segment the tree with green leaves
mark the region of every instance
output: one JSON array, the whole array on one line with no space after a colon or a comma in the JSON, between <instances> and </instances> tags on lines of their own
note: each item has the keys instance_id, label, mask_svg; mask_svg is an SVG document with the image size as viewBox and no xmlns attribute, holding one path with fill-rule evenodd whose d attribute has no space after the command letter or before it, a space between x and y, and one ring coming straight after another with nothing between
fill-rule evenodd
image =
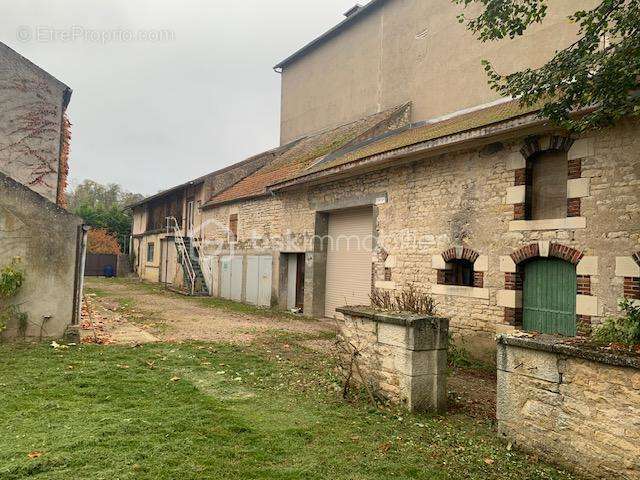
<instances>
[{"instance_id":1,"label":"tree with green leaves","mask_svg":"<svg viewBox=\"0 0 640 480\"><path fill-rule=\"evenodd\" d=\"M483 61L492 88L504 96L518 98L526 106L542 104L541 115L561 126L575 132L611 125L621 118L640 113L640 0L600 0L593 8L576 11L569 18L579 29L576 41L556 54L549 62L537 69L527 69L504 76L495 70L488 60ZM463 12L458 19L483 42L494 41L523 35L530 25L543 22L548 12L548 0L451 0L466 7L473 4L481 6L479 14L470 16ZM584 112L579 115L571 115L576 111Z\"/></svg>"},{"instance_id":2,"label":"tree with green leaves","mask_svg":"<svg viewBox=\"0 0 640 480\"><path fill-rule=\"evenodd\" d=\"M118 239L121 248L125 249L130 235L132 222L131 213L126 207L130 204L143 198L141 194L134 194L124 191L121 186L114 184L103 185L91 180L86 180L67 194L68 209L82 218L88 226L98 229L104 229Z\"/></svg>"}]
</instances>

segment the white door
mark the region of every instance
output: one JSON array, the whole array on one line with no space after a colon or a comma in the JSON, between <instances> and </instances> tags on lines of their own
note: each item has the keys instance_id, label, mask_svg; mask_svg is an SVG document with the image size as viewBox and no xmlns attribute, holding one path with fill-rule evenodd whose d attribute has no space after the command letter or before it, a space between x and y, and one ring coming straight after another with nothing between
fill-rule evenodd
<instances>
[{"instance_id":1,"label":"white door","mask_svg":"<svg viewBox=\"0 0 640 480\"><path fill-rule=\"evenodd\" d=\"M161 250L160 277L160 283L175 283L178 266L178 261L176 248L173 240L166 239L161 242L162 249Z\"/></svg>"},{"instance_id":2,"label":"white door","mask_svg":"<svg viewBox=\"0 0 640 480\"><path fill-rule=\"evenodd\" d=\"M217 296L219 287L219 270L218 265L219 261L219 257L207 255L202 258L201 262L201 266L206 285L209 292L211 296Z\"/></svg>"},{"instance_id":3,"label":"white door","mask_svg":"<svg viewBox=\"0 0 640 480\"><path fill-rule=\"evenodd\" d=\"M260 262L258 256L247 256L246 292L245 297L246 302L254 305L258 305L259 287L259 272Z\"/></svg>"},{"instance_id":4,"label":"white door","mask_svg":"<svg viewBox=\"0 0 640 480\"><path fill-rule=\"evenodd\" d=\"M260 258L259 285L258 306L269 307L271 306L272 269L272 265L273 261L271 256L264 256Z\"/></svg>"},{"instance_id":5,"label":"white door","mask_svg":"<svg viewBox=\"0 0 640 480\"><path fill-rule=\"evenodd\" d=\"M243 257L237 256L239 257L232 257L231 264L231 299L237 301L242 301L242 294L243 272Z\"/></svg>"},{"instance_id":6,"label":"white door","mask_svg":"<svg viewBox=\"0 0 640 480\"><path fill-rule=\"evenodd\" d=\"M270 307L271 303L272 269L272 256L249 256L247 258L246 291L245 298L246 302L257 306Z\"/></svg>"},{"instance_id":7,"label":"white door","mask_svg":"<svg viewBox=\"0 0 640 480\"><path fill-rule=\"evenodd\" d=\"M287 275L287 308L292 309L296 307L296 297L297 275L297 254L288 254Z\"/></svg>"},{"instance_id":8,"label":"white door","mask_svg":"<svg viewBox=\"0 0 640 480\"><path fill-rule=\"evenodd\" d=\"M220 266L220 295L222 298L231 299L231 274L232 270L231 266L232 262L232 257L226 256L221 257Z\"/></svg>"},{"instance_id":9,"label":"white door","mask_svg":"<svg viewBox=\"0 0 640 480\"><path fill-rule=\"evenodd\" d=\"M332 318L336 316L335 308L342 306L351 305L370 305L370 300L372 277L373 223L373 214L372 207L368 207L334 212L329 215L328 235L329 239L327 254L325 308L325 316Z\"/></svg>"}]
</instances>

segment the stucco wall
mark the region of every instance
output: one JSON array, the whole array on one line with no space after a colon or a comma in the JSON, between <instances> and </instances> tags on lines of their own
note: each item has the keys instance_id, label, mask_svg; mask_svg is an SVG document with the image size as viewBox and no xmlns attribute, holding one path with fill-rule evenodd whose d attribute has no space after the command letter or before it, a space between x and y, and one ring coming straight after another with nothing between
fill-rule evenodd
<instances>
[{"instance_id":1,"label":"stucco wall","mask_svg":"<svg viewBox=\"0 0 640 480\"><path fill-rule=\"evenodd\" d=\"M497 420L500 433L524 449L570 467L592 478L613 478L640 479L640 422L640 366L621 366L545 350L535 345L525 348L508 344L501 340L498 346Z\"/></svg>"},{"instance_id":2,"label":"stucco wall","mask_svg":"<svg viewBox=\"0 0 640 480\"><path fill-rule=\"evenodd\" d=\"M4 45L0 42L0 120L0 171L32 189L54 203L57 199L63 111L63 98L66 87L45 73Z\"/></svg>"},{"instance_id":3,"label":"stucco wall","mask_svg":"<svg viewBox=\"0 0 640 480\"><path fill-rule=\"evenodd\" d=\"M413 102L413 121L420 121L490 102L500 97L487 86L487 77L480 62L484 59L491 60L498 71L505 74L527 67L537 67L549 60L555 51L572 43L576 31L566 18L569 14L593 4L594 0L550 0L549 14L543 24L532 26L525 36L509 41L481 43L456 20L461 8L450 0L391 0L371 13L361 17L340 33L285 67L282 76L281 143L308 133L341 124L409 101Z\"/></svg>"},{"instance_id":4,"label":"stucco wall","mask_svg":"<svg viewBox=\"0 0 640 480\"><path fill-rule=\"evenodd\" d=\"M25 271L25 282L14 301L30 316L26 335L32 337L61 337L72 320L78 227L82 224L82 220L68 213L37 194L0 174L0 267L7 265L16 257L20 258L20 263ZM10 324L4 336L15 336L17 332L17 324Z\"/></svg>"},{"instance_id":5,"label":"stucco wall","mask_svg":"<svg viewBox=\"0 0 640 480\"><path fill-rule=\"evenodd\" d=\"M277 196L237 203L206 210L203 218L210 221L205 237L211 239L222 238L224 228L218 229L212 225L227 226L229 213L238 213L240 249L262 247L282 251L313 251L316 212L386 195L387 203L375 207L380 245L389 256L391 280L383 283L384 288L397 289L411 282L428 291L433 291L441 315L451 318L451 329L455 334L474 337L467 347L485 350L494 348L493 336L496 332L513 330L505 317L505 310L497 298L505 286L505 274L501 266L501 257L510 255L523 246L540 241L556 242L576 249L595 262L597 273L591 276L591 291L598 309L592 320L596 322L617 311L617 303L623 292L623 279L615 276L616 256L628 256L640 249L640 123L628 121L612 128L589 134L583 139L591 146L582 160L582 177L590 180L589 195L581 199L581 212L587 227L557 230L509 231L514 217L514 206L508 202L509 190L514 185L514 172L509 163L524 144L524 136L505 143L502 150L494 153L479 149L441 155L412 163L296 191L281 192ZM432 258L461 242L487 258L481 298L465 290L463 295L451 295L436 291L437 271L432 264ZM384 262L380 257L374 266L376 283L384 281Z\"/></svg>"}]
</instances>

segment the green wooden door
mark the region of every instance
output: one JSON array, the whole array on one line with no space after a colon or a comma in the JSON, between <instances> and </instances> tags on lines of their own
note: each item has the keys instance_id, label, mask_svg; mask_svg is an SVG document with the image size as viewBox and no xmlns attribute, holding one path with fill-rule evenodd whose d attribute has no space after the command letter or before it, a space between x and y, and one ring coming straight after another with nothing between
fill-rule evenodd
<instances>
[{"instance_id":1,"label":"green wooden door","mask_svg":"<svg viewBox=\"0 0 640 480\"><path fill-rule=\"evenodd\" d=\"M559 259L551 258L545 258L532 261L525 266L523 301L524 306L523 319L523 326L525 330L551 334L558 334L566 336L576 336L576 275L575 266Z\"/></svg>"}]
</instances>

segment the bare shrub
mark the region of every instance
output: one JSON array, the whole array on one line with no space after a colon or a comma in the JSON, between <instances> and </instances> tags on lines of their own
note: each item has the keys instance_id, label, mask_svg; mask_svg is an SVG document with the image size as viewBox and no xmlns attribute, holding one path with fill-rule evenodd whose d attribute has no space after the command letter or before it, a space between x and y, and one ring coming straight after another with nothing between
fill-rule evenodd
<instances>
[{"instance_id":1,"label":"bare shrub","mask_svg":"<svg viewBox=\"0 0 640 480\"><path fill-rule=\"evenodd\" d=\"M417 290L414 285L410 285L392 294L389 290L374 290L370 296L371 304L374 308L386 311L392 311L408 313L431 315L435 315L437 305L430 294Z\"/></svg>"}]
</instances>

